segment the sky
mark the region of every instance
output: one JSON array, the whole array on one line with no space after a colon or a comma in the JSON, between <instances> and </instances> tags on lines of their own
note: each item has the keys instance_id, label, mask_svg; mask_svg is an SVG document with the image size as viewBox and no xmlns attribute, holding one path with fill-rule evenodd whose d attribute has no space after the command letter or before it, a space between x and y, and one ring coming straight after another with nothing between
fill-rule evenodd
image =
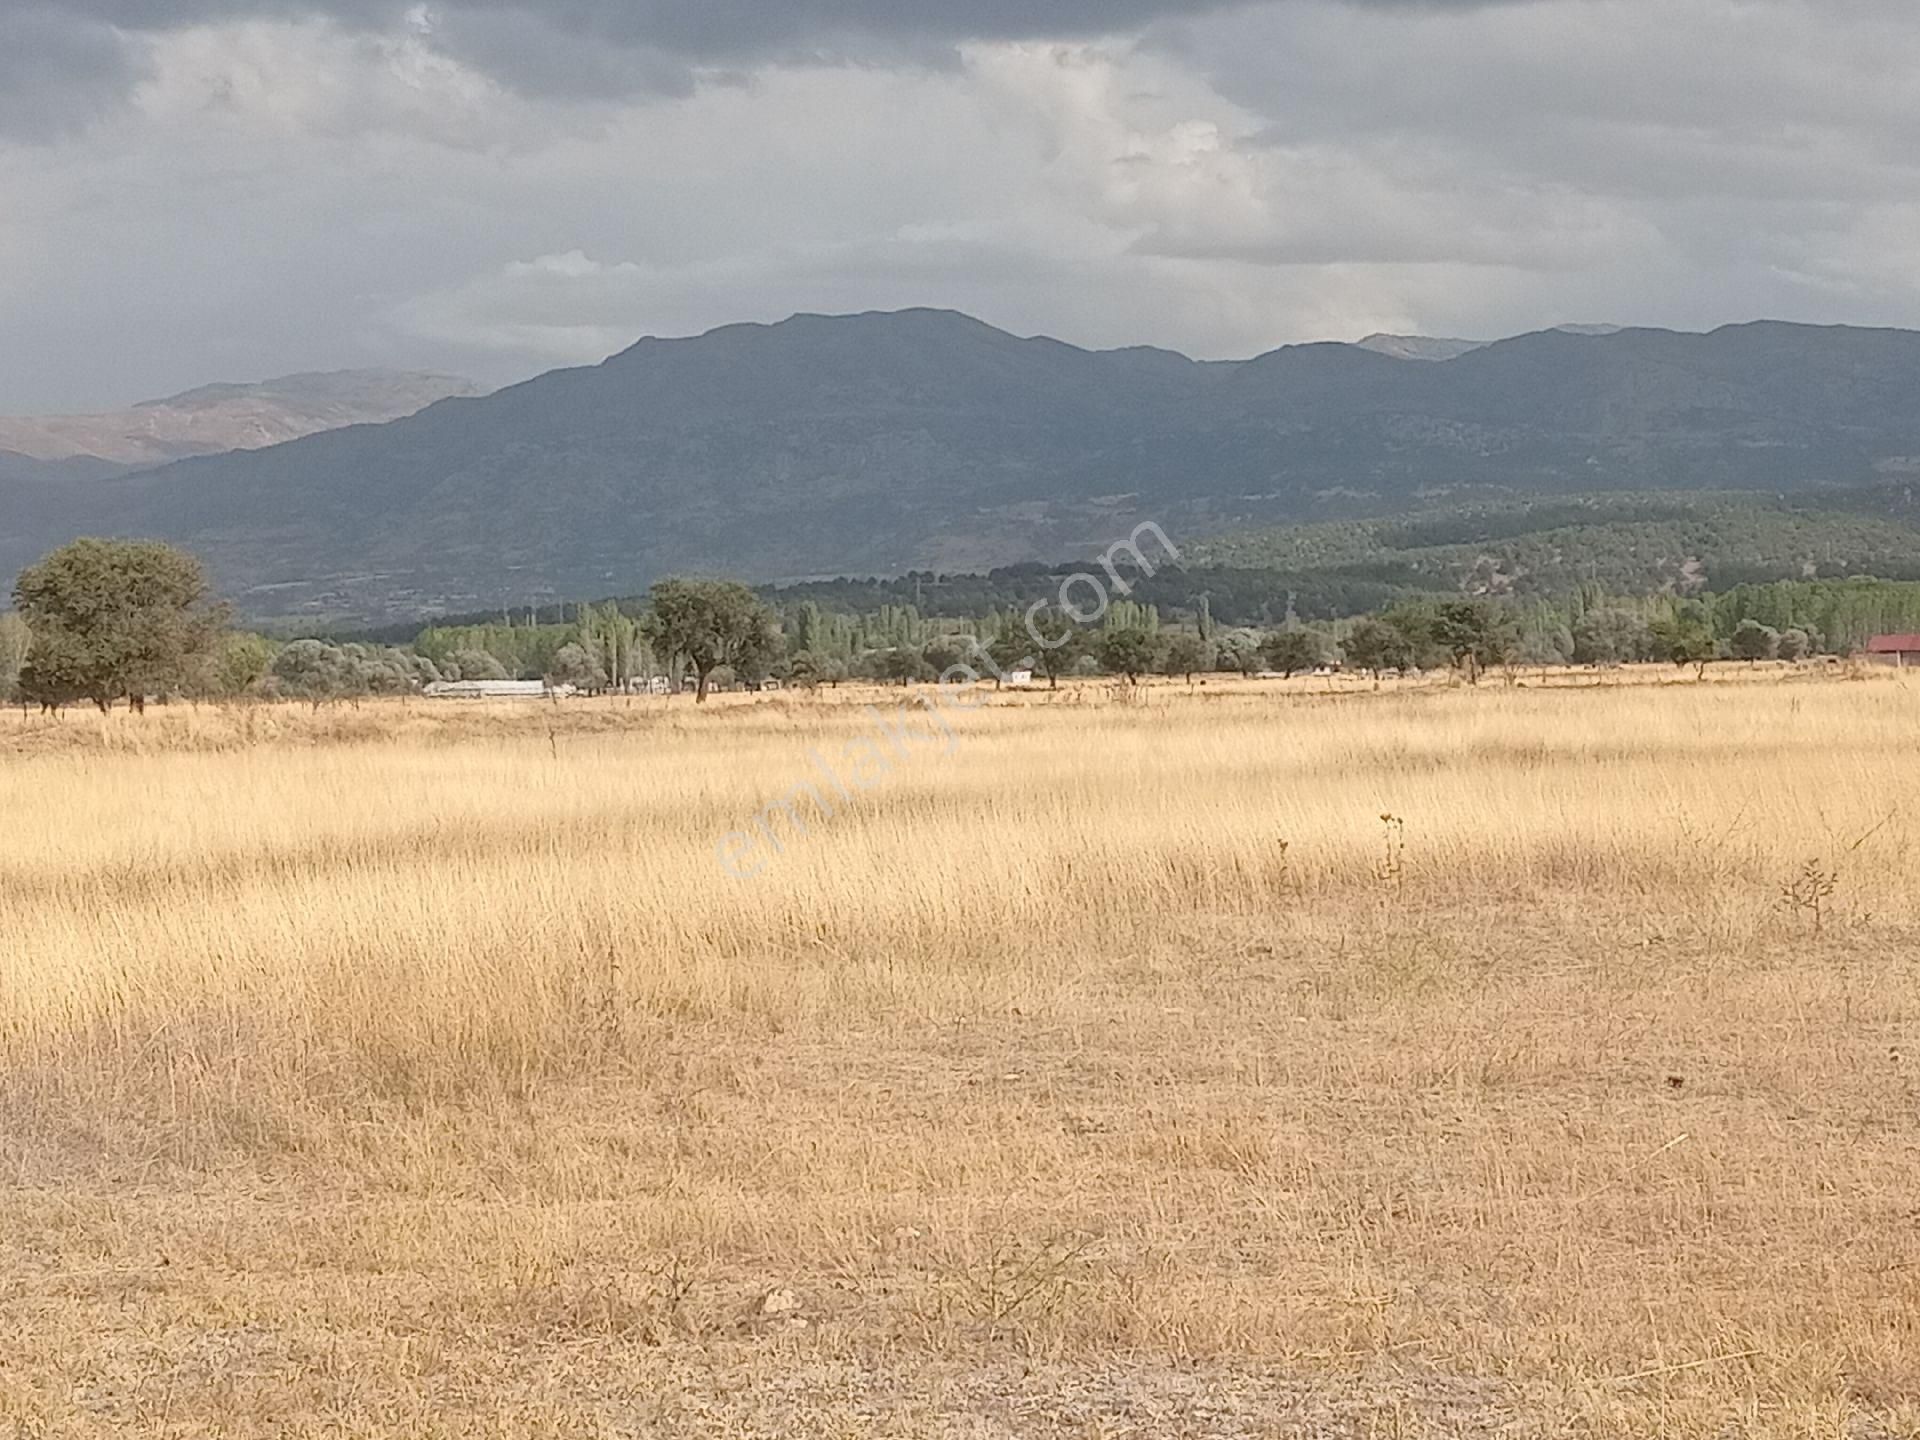
<instances>
[{"instance_id":1,"label":"sky","mask_svg":"<svg viewBox=\"0 0 1920 1440\"><path fill-rule=\"evenodd\" d=\"M1920 6L1901 0L475 0L0 0L0 414L104 409L214 381L368 365L448 370L494 384L600 358L638 339L805 312L951 306L1005 328L1097 347L1152 343L1211 358L1380 331L1488 338L1573 321L1704 328L1758 318L1920 327Z\"/></svg>"}]
</instances>

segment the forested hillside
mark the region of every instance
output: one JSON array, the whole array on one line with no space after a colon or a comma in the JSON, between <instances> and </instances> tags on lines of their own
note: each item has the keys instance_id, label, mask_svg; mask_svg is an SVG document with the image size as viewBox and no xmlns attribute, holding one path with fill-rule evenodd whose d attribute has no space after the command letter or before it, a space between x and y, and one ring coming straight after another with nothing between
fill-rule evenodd
<instances>
[{"instance_id":1,"label":"forested hillside","mask_svg":"<svg viewBox=\"0 0 1920 1440\"><path fill-rule=\"evenodd\" d=\"M647 340L593 368L554 372L482 399L450 400L392 424L336 431L255 452L188 461L136 476L55 486L0 479L0 577L74 533L140 533L179 541L205 557L222 586L248 614L390 618L639 591L663 573L725 573L763 582L825 575L968 571L1089 554L1149 518L1183 541L1259 527L1404 515L1411 508L1602 493L1768 491L1812 504L1834 489L1904 485L1920 464L1920 333L1757 324L1698 335L1649 330L1524 335L1435 363L1400 360L1351 345L1295 345L1240 363L1199 363L1160 349L1096 351L1010 335L955 313L909 311L728 327L691 340ZM1766 566L1803 559L1821 572L1877 555L1871 535L1774 516L1755 531L1731 513L1608 517L1613 536L1560 534L1537 517L1490 559L1485 588L1558 585L1585 578L1587 538L1612 547L1595 562L1632 580L1680 581L1690 551ZM1332 529L1206 552L1214 564L1302 569L1324 585L1402 588L1451 583L1489 535Z\"/></svg>"},{"instance_id":2,"label":"forested hillside","mask_svg":"<svg viewBox=\"0 0 1920 1440\"><path fill-rule=\"evenodd\" d=\"M1746 493L1638 494L1438 507L1403 518L1249 530L1195 542L1188 557L1197 564L1298 574L1309 591L1337 577L1467 594L1556 595L1589 584L1617 593L1690 592L1779 579L1873 575L1885 578L1920 578L1920 509L1904 486L1795 499Z\"/></svg>"}]
</instances>

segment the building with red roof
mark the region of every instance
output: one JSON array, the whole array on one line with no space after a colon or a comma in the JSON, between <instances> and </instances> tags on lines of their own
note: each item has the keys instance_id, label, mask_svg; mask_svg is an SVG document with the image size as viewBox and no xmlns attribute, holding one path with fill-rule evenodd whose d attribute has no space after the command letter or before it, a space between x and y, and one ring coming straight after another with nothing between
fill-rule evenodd
<instances>
[{"instance_id":1,"label":"building with red roof","mask_svg":"<svg viewBox=\"0 0 1920 1440\"><path fill-rule=\"evenodd\" d=\"M1890 634L1870 637L1864 651L1869 657L1882 662L1903 666L1910 664L1920 665L1920 634Z\"/></svg>"}]
</instances>

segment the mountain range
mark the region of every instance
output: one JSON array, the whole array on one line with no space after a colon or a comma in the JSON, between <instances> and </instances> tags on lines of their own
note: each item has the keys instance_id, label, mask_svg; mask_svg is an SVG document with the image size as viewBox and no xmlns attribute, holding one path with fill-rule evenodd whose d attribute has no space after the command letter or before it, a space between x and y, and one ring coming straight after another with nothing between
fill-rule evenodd
<instances>
[{"instance_id":1,"label":"mountain range","mask_svg":"<svg viewBox=\"0 0 1920 1440\"><path fill-rule=\"evenodd\" d=\"M258 383L209 385L117 411L94 414L0 418L0 473L22 478L97 477L194 456L270 446L346 425L379 423L408 416L443 398L480 395L482 389L467 379L440 374L372 369L290 375Z\"/></svg>"},{"instance_id":2,"label":"mountain range","mask_svg":"<svg viewBox=\"0 0 1920 1440\"><path fill-rule=\"evenodd\" d=\"M1473 350L1482 349L1494 342L1456 338L1376 333L1355 342L1359 347L1397 359L1436 362L1454 359ZM1617 333L1622 327L1610 325L1566 324L1554 328L1561 333L1595 336Z\"/></svg>"},{"instance_id":3,"label":"mountain range","mask_svg":"<svg viewBox=\"0 0 1920 1440\"><path fill-rule=\"evenodd\" d=\"M1355 342L1358 347L1397 359L1436 362L1454 359L1465 353L1482 348L1489 342L1456 338L1376 333Z\"/></svg>"},{"instance_id":4,"label":"mountain range","mask_svg":"<svg viewBox=\"0 0 1920 1440\"><path fill-rule=\"evenodd\" d=\"M1286 522L1389 515L1451 498L1715 489L1816 495L1827 488L1905 484L1920 468L1920 333L1760 322L1699 334L1643 329L1538 332L1421 363L1348 343L1291 346L1241 362L1204 362L1152 347L1093 352L1046 338L1019 338L953 312L914 310L728 326L691 339L646 339L596 366L552 372L485 397L444 399L409 417L105 479L0 479L0 578L73 533L139 533L172 539L199 551L243 611L256 616L383 618L635 591L666 572L727 573L754 580L959 569L1090 553L1150 518L1179 540Z\"/></svg>"}]
</instances>

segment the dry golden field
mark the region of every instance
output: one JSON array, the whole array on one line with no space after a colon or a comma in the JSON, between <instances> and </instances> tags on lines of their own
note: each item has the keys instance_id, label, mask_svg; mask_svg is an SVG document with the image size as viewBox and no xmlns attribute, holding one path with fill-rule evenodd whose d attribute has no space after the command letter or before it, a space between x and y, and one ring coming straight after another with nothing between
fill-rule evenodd
<instances>
[{"instance_id":1,"label":"dry golden field","mask_svg":"<svg viewBox=\"0 0 1920 1440\"><path fill-rule=\"evenodd\" d=\"M1738 673L1700 684L1663 670L1630 683L1387 689L1308 682L1013 694L860 750L900 691L493 707L414 703L0 720L0 1436L711 1436L1884 1437L1920 1435L1920 690L1900 679ZM803 794L752 843L716 844L810 777L833 816Z\"/></svg>"}]
</instances>

